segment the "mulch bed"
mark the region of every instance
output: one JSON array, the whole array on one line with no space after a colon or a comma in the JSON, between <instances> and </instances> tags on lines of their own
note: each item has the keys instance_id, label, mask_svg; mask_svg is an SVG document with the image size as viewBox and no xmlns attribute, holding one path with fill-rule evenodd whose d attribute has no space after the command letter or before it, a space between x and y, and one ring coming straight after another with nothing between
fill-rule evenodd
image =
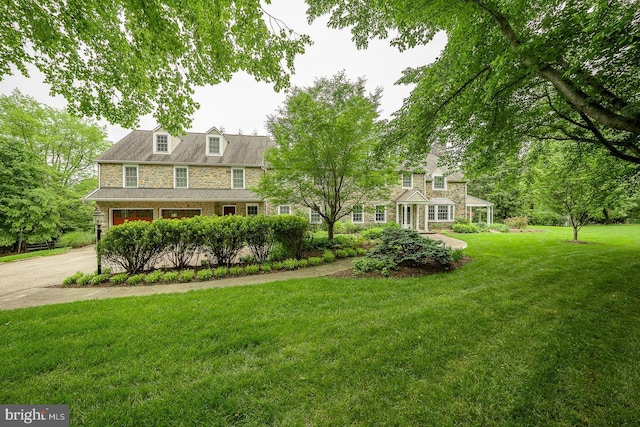
<instances>
[{"instance_id":1,"label":"mulch bed","mask_svg":"<svg viewBox=\"0 0 640 427\"><path fill-rule=\"evenodd\" d=\"M391 270L388 277L376 272L369 272L361 274L357 274L351 269L338 272L327 276L327 277L338 278L376 278L387 277L396 278L419 277L435 274L446 273L458 269L472 261L472 258L464 255L461 259L444 266L436 262L431 262L422 266L401 265L398 270Z\"/></svg>"}]
</instances>

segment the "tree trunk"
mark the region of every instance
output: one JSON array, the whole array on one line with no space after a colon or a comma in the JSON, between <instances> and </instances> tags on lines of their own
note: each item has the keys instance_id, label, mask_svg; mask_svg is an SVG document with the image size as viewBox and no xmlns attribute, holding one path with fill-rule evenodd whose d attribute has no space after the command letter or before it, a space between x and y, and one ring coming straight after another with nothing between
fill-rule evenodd
<instances>
[{"instance_id":1,"label":"tree trunk","mask_svg":"<svg viewBox=\"0 0 640 427\"><path fill-rule=\"evenodd\" d=\"M334 226L335 222L327 222L327 227L328 237L329 241L333 240L334 236Z\"/></svg>"},{"instance_id":2,"label":"tree trunk","mask_svg":"<svg viewBox=\"0 0 640 427\"><path fill-rule=\"evenodd\" d=\"M573 225L573 241L576 242L578 241L578 233L579 229L577 225Z\"/></svg>"}]
</instances>

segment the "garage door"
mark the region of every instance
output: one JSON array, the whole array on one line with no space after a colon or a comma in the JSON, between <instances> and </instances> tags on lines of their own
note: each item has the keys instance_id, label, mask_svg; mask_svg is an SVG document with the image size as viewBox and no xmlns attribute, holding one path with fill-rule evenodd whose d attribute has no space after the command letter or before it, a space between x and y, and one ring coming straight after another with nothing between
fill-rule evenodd
<instances>
[{"instance_id":1,"label":"garage door","mask_svg":"<svg viewBox=\"0 0 640 427\"><path fill-rule=\"evenodd\" d=\"M114 209L112 215L112 223L114 226L123 224L124 222L131 221L141 220L151 222L153 221L153 209Z\"/></svg>"}]
</instances>

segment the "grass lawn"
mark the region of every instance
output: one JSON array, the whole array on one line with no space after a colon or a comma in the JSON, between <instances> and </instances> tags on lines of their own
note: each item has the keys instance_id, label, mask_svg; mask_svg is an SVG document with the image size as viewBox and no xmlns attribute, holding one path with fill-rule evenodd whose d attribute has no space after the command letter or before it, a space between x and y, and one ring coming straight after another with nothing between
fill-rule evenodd
<instances>
[{"instance_id":1,"label":"grass lawn","mask_svg":"<svg viewBox=\"0 0 640 427\"><path fill-rule=\"evenodd\" d=\"M56 255L68 252L70 248L66 247L64 248L59 248L44 250L30 252L10 255L4 256L0 256L0 263L26 259L38 257Z\"/></svg>"},{"instance_id":2,"label":"grass lawn","mask_svg":"<svg viewBox=\"0 0 640 427\"><path fill-rule=\"evenodd\" d=\"M548 228L545 233L482 234L462 236L474 261L453 273L409 279L318 279L145 297L93 301L0 312L0 403L69 403L72 425L156 426L275 425L449 426L460 425L495 426L640 426L640 226L585 227L579 237L591 244L570 244L571 229Z\"/></svg>"}]
</instances>

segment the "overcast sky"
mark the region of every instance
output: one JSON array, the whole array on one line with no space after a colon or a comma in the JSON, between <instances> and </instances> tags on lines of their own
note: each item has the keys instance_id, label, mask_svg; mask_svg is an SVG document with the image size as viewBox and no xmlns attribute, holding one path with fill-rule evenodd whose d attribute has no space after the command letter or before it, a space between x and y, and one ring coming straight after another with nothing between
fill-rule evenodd
<instances>
[{"instance_id":1,"label":"overcast sky","mask_svg":"<svg viewBox=\"0 0 640 427\"><path fill-rule=\"evenodd\" d=\"M369 90L373 91L376 87L383 87L382 108L382 118L389 118L392 113L401 107L403 99L410 93L410 87L394 85L405 68L423 65L433 62L443 49L446 39L444 35L435 38L430 44L401 53L387 41L373 40L365 52L356 49L348 30L333 30L326 27L327 20L324 16L308 26L306 18L306 4L301 0L273 0L272 4L264 7L270 14L280 19L297 32L309 35L314 43L306 52L295 60L295 75L291 77L293 86L309 87L317 77L331 77L343 69L351 80L361 77L367 78ZM196 89L194 96L201 108L194 114L191 131L204 132L213 126L224 127L225 132L250 134L256 131L260 134L266 134L265 123L267 115L272 114L283 103L286 94L274 92L271 85L256 82L254 78L244 73L239 73L230 82ZM61 97L49 97L49 86L44 84L41 73L34 71L28 79L22 76L5 76L0 83L0 94L10 94L15 88L43 103L63 109L67 102ZM101 121L107 126L108 138L115 143L130 131ZM157 124L152 116L140 118L139 129L153 129Z\"/></svg>"}]
</instances>

